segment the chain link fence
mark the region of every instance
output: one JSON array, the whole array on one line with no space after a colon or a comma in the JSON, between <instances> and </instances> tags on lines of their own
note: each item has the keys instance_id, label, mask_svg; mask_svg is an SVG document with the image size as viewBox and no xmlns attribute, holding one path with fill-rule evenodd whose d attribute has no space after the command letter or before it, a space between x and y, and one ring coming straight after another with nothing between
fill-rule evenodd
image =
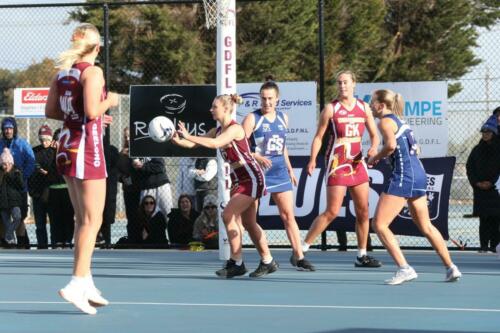
<instances>
[{"instance_id":1,"label":"chain link fence","mask_svg":"<svg viewBox=\"0 0 500 333\"><path fill-rule=\"evenodd\" d=\"M0 112L5 117L12 113L13 87L46 87L55 73L53 63L59 52L66 48L72 31L78 24L78 20L90 22L102 28L105 21L105 13L109 14L109 60L103 51L100 60L108 75L109 90L122 93L120 107L109 111L114 120L108 134L110 143L120 151L125 145L123 130L129 123L129 104L128 89L131 84L209 84L215 82L215 32L203 29L204 17L202 4L192 1L177 3L150 4L146 3L121 4L90 4L86 6L64 5L0 6L0 14L5 18L0 25L0 34L3 46L0 50ZM449 148L448 155L457 157L451 193L449 217L450 236L468 243L469 247L478 248L478 218L469 218L472 211L472 190L466 177L465 164L471 149L479 142L479 127L500 103L500 66L496 54L500 29L497 25L492 30L479 30L481 47L477 49L478 55L483 61L461 80L464 89L449 100ZM245 57L253 67L238 67L239 83L267 75L258 71L259 64L266 54L271 54L273 44L268 40L272 34L266 36L266 24L272 25L273 16L248 19L263 25L260 44L254 48L246 42L244 30L238 32L238 56ZM177 199L181 193L187 193L194 197L193 180L189 173L196 161L191 158L164 158L165 168L171 183L173 207L177 209ZM120 182L116 199L115 221L111 226L111 245L127 235L127 217L122 186ZM32 146L38 145L38 129L46 122L54 131L61 123L44 119L30 119L18 118L19 136L27 139ZM298 68L279 80L318 81L319 75L319 58L305 58L301 60L314 64L318 72L300 74L300 64L294 63ZM267 233L270 244L274 246L290 246L284 230L274 230ZM408 247L429 247L427 240L417 237L399 237L401 244ZM31 209L26 224L31 243L36 244L38 239ZM237 1L238 13L255 11L258 1ZM287 27L289 31L303 28L303 22L290 20ZM327 232L327 245L332 246L337 244L336 232ZM348 244L353 247L356 243L354 233L348 233ZM311 41L310 48L319 49L318 37ZM376 236L372 236L373 246L381 246ZM184 49L182 53L177 54L171 50ZM278 38L286 38L284 31ZM287 66L287 61L282 61L280 65ZM308 23L317 28L317 22ZM252 243L246 238L246 245Z\"/></svg>"}]
</instances>

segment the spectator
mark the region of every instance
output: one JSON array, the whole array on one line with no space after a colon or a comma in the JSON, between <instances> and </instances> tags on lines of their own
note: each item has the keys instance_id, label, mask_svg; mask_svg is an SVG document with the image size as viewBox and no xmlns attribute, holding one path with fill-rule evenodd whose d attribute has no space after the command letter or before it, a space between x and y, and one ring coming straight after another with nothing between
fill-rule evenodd
<instances>
[{"instance_id":1,"label":"spectator","mask_svg":"<svg viewBox=\"0 0 500 333\"><path fill-rule=\"evenodd\" d=\"M136 171L132 166L132 160L129 156L129 143L130 137L129 128L125 127L123 131L123 146L117 162L118 175L118 179L122 184L123 196L127 221L127 242L132 244L141 242L141 234L137 219L137 213L139 209L140 197L140 189L137 183L138 180L133 178L132 175Z\"/></svg>"},{"instance_id":2,"label":"spectator","mask_svg":"<svg viewBox=\"0 0 500 333\"><path fill-rule=\"evenodd\" d=\"M187 194L191 196L194 203L196 191L195 188L195 184L193 180L194 175L192 173L195 167L196 158L188 157L181 157L176 160L178 164L175 185L175 191L176 197L181 194Z\"/></svg>"},{"instance_id":3,"label":"spectator","mask_svg":"<svg viewBox=\"0 0 500 333\"><path fill-rule=\"evenodd\" d=\"M214 195L208 195L204 197L203 208L201 213L196 220L194 226L193 235L193 239L203 243L206 249L218 249L218 222L217 197Z\"/></svg>"},{"instance_id":4,"label":"spectator","mask_svg":"<svg viewBox=\"0 0 500 333\"><path fill-rule=\"evenodd\" d=\"M33 148L35 156L35 170L28 180L29 189L29 193L32 198L34 216L36 228L37 245L38 249L48 249L48 240L46 224L49 211L49 167L55 161L56 149L51 145L53 138L52 131L49 126L46 124L41 126L38 132L38 136L40 144ZM52 243L54 238L54 231L51 224L50 232Z\"/></svg>"},{"instance_id":5,"label":"spectator","mask_svg":"<svg viewBox=\"0 0 500 333\"><path fill-rule=\"evenodd\" d=\"M172 200L170 182L165 168L165 164L163 158L137 158L132 160L132 182L137 183L141 191L140 195L142 199L145 195L150 195L155 198L157 206L162 212L164 216L168 216L172 207Z\"/></svg>"},{"instance_id":6,"label":"spectator","mask_svg":"<svg viewBox=\"0 0 500 333\"><path fill-rule=\"evenodd\" d=\"M141 225L141 242L144 247L153 248L168 248L168 240L166 234L167 223L164 215L157 207L155 198L150 195L145 195L141 202L138 215L139 224Z\"/></svg>"},{"instance_id":7,"label":"spectator","mask_svg":"<svg viewBox=\"0 0 500 333\"><path fill-rule=\"evenodd\" d=\"M498 134L498 128L495 118L490 118L481 128L482 137L480 142L473 148L468 158L466 165L468 179L473 189L473 216L479 216L479 225L480 253L489 251L496 252L496 246L499 241L500 199L500 195L494 184L496 183L499 177L500 169L500 148L497 140L495 139Z\"/></svg>"},{"instance_id":8,"label":"spectator","mask_svg":"<svg viewBox=\"0 0 500 333\"><path fill-rule=\"evenodd\" d=\"M195 162L195 167L189 170L191 174L194 178L194 186L196 193L196 197L195 201L196 205L196 210L201 211L204 201L204 197L207 195L217 195L217 163L216 159L198 158Z\"/></svg>"},{"instance_id":9,"label":"spectator","mask_svg":"<svg viewBox=\"0 0 500 333\"><path fill-rule=\"evenodd\" d=\"M178 199L178 208L172 210L168 216L168 233L171 246L174 246L184 248L192 241L193 233L194 223L199 214L194 208L190 196L186 194L181 194Z\"/></svg>"},{"instance_id":10,"label":"spectator","mask_svg":"<svg viewBox=\"0 0 500 333\"><path fill-rule=\"evenodd\" d=\"M9 148L14 160L14 165L21 171L23 179L23 184L22 201L20 206L21 212L21 221L16 231L18 244L18 247L23 248L30 248L30 243L24 220L26 218L28 210L28 188L27 184L28 180L35 168L35 160L33 151L29 143L24 139L18 137L17 124L14 117L6 117L1 121L2 137L0 141L0 152L5 148Z\"/></svg>"},{"instance_id":11,"label":"spectator","mask_svg":"<svg viewBox=\"0 0 500 333\"><path fill-rule=\"evenodd\" d=\"M70 198L67 184L57 170L55 155L54 157L49 165L47 171L48 171L49 189L49 209L48 209L51 226L51 240L53 248L60 248L71 247L73 237L75 220L73 207ZM52 146L57 152L59 134L61 130L57 129L54 133Z\"/></svg>"},{"instance_id":12,"label":"spectator","mask_svg":"<svg viewBox=\"0 0 500 333\"><path fill-rule=\"evenodd\" d=\"M96 244L109 249L111 245L111 225L115 222L116 212L117 182L118 184L118 170L117 166L119 158L119 150L114 146L110 144L104 146L104 153L106 164L106 168L108 176L106 180L106 192L105 205L103 215L103 222L97 237Z\"/></svg>"},{"instance_id":13,"label":"spectator","mask_svg":"<svg viewBox=\"0 0 500 333\"><path fill-rule=\"evenodd\" d=\"M23 178L21 172L14 164L14 159L8 148L5 147L0 157L2 167L0 171L0 206L1 216L5 231L5 243L8 248L15 245L14 233L16 229L21 222L21 206L23 202L23 188L24 190Z\"/></svg>"}]
</instances>

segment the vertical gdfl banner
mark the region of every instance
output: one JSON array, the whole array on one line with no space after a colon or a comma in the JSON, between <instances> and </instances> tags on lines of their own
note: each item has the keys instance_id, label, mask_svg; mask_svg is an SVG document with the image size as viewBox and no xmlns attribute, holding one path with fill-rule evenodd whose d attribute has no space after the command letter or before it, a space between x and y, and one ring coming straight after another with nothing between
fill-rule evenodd
<instances>
[{"instance_id":1,"label":"vertical gdfl banner","mask_svg":"<svg viewBox=\"0 0 500 333\"><path fill-rule=\"evenodd\" d=\"M413 130L416 138L421 149L421 157L442 157L447 155L448 141L448 126L447 113L448 109L447 92L447 83L443 81L429 81L425 82L398 82L376 83L357 83L355 95L369 104L373 91L380 89L389 89L402 95L405 102L404 111L404 119ZM363 145L366 147L368 143L364 136Z\"/></svg>"}]
</instances>

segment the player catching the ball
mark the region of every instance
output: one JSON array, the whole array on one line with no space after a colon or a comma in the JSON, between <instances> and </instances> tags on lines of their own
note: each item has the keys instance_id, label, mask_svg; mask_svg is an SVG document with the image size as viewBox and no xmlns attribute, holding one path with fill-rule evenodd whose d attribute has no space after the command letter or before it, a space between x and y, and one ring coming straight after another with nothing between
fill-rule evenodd
<instances>
[{"instance_id":1,"label":"player catching the ball","mask_svg":"<svg viewBox=\"0 0 500 333\"><path fill-rule=\"evenodd\" d=\"M178 122L178 130L172 139L173 143L186 148L201 146L214 149L219 149L224 160L230 164L232 185L231 192L231 197L222 214L223 221L226 228L230 246L230 259L226 262L225 267L215 272L218 276L226 278L243 275L247 272L242 257L242 238L244 229L247 230L261 257L260 264L254 272L250 273L250 277L256 278L274 272L278 269L278 265L271 255L265 234L261 227L256 222L256 201L266 193L265 180L263 171L252 155L245 132L242 127L232 119L232 114L235 110L239 95L219 95L214 99L210 111L214 119L220 123L220 127L211 129L205 136L190 135L183 123Z\"/></svg>"}]
</instances>

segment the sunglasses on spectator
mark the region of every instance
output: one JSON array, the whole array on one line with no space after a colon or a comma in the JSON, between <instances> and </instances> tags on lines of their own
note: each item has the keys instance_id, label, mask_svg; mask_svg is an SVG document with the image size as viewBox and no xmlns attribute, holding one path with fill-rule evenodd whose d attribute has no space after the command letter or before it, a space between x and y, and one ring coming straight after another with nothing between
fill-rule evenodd
<instances>
[{"instance_id":1,"label":"sunglasses on spectator","mask_svg":"<svg viewBox=\"0 0 500 333\"><path fill-rule=\"evenodd\" d=\"M144 201L144 205L153 205L156 203L153 201Z\"/></svg>"},{"instance_id":2,"label":"sunglasses on spectator","mask_svg":"<svg viewBox=\"0 0 500 333\"><path fill-rule=\"evenodd\" d=\"M203 208L208 209L215 209L218 207L215 205L208 205L210 206L206 206Z\"/></svg>"}]
</instances>

